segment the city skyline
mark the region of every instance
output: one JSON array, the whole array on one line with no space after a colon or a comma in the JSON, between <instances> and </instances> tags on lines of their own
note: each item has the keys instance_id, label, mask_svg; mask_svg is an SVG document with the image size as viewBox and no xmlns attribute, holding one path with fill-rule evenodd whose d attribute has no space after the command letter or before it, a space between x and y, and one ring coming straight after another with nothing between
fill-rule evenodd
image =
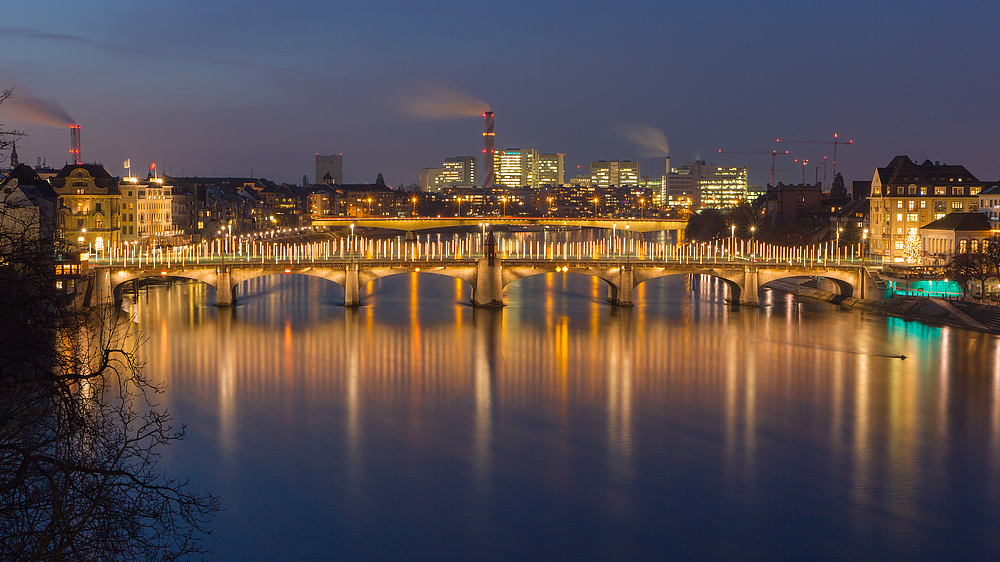
<instances>
[{"instance_id":1,"label":"city skyline","mask_svg":"<svg viewBox=\"0 0 1000 562\"><path fill-rule=\"evenodd\" d=\"M833 159L829 145L776 145L775 138L805 140L854 139L854 145L840 149L838 167L848 181L868 178L895 155L962 163L980 178L1000 178L1000 138L988 93L1000 84L1000 70L982 60L989 51L989 25L1000 13L1000 7L961 3L945 11L927 3L892 6L843 5L836 11L817 6L759 7L742 2L656 7L508 3L473 6L445 3L421 7L390 2L345 8L305 3L285 8L269 1L232 15L227 4L186 3L145 7L115 1L85 6L69 3L11 6L0 32L10 47L0 57L0 83L19 94L57 101L82 127L82 159L103 162L114 173L125 158L176 175L224 176L251 175L294 184L312 173L314 154L343 154L345 182L370 182L381 172L391 186L418 182L419 170L456 155L481 155L481 120L475 117L420 117L406 109L429 92L451 92L484 101L496 114L496 148L524 146L566 154L566 178L593 160L639 160L645 176L662 174L664 150L634 132L662 131L670 142L672 161L749 166L750 184L767 184L767 157L717 154L719 149L738 151L790 149L790 158L810 159L805 178L811 181L824 156ZM29 133L17 144L23 161L34 163L39 156L56 168L69 158L66 128L32 122L15 111L4 106L1 122ZM776 180L799 183L802 170L788 159ZM530 7L535 17L526 23L518 16Z\"/></svg>"}]
</instances>

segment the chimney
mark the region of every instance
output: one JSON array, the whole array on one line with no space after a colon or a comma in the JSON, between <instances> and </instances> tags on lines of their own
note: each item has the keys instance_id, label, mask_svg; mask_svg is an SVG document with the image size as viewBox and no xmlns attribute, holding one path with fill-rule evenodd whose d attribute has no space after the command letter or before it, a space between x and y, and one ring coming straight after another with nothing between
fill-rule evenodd
<instances>
[{"instance_id":1,"label":"chimney","mask_svg":"<svg viewBox=\"0 0 1000 562\"><path fill-rule=\"evenodd\" d=\"M71 143L70 154L73 155L75 165L81 165L80 136L80 125L74 124L70 125Z\"/></svg>"},{"instance_id":2,"label":"chimney","mask_svg":"<svg viewBox=\"0 0 1000 562\"><path fill-rule=\"evenodd\" d=\"M493 189L495 173L494 168L494 112L488 111L483 114L484 120L484 131L483 135L484 143L483 155L484 165L484 172L483 189Z\"/></svg>"}]
</instances>

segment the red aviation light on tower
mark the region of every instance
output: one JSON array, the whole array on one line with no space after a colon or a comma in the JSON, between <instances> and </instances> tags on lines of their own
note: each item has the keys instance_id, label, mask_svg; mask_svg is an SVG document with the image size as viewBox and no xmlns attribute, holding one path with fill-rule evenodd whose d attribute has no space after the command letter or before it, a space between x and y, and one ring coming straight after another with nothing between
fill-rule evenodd
<instances>
[{"instance_id":1,"label":"red aviation light on tower","mask_svg":"<svg viewBox=\"0 0 1000 562\"><path fill-rule=\"evenodd\" d=\"M69 151L73 157L75 165L79 165L82 163L81 158L81 152L80 148L81 144L80 137L81 127L77 124L70 124L71 142L71 147Z\"/></svg>"}]
</instances>

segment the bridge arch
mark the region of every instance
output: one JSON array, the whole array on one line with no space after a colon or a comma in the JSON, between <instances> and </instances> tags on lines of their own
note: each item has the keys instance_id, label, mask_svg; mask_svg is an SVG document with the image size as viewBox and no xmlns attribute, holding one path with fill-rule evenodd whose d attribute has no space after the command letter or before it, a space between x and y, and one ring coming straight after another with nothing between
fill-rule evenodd
<instances>
[{"instance_id":1,"label":"bridge arch","mask_svg":"<svg viewBox=\"0 0 1000 562\"><path fill-rule=\"evenodd\" d=\"M159 269L153 268L142 270L106 268L102 271L98 271L98 300L99 304L105 304L120 303L125 284L134 280L149 279L177 278L195 280L209 285L218 290L218 276L213 268L180 269L170 268Z\"/></svg>"},{"instance_id":2,"label":"bridge arch","mask_svg":"<svg viewBox=\"0 0 1000 562\"><path fill-rule=\"evenodd\" d=\"M501 278L503 289L512 284L526 278L541 275L566 273L580 275L599 279L608 287L608 299L614 302L618 297L619 288L609 275L597 269L576 267L560 264L546 264L541 266L504 267ZM562 267L566 267L565 272Z\"/></svg>"},{"instance_id":3,"label":"bridge arch","mask_svg":"<svg viewBox=\"0 0 1000 562\"><path fill-rule=\"evenodd\" d=\"M372 268L360 267L358 273L358 284L359 290L377 280L404 275L419 274L458 279L470 288L474 300L476 291L476 268L472 266L466 267L428 266L415 265L407 268L389 267L376 267Z\"/></svg>"},{"instance_id":4,"label":"bridge arch","mask_svg":"<svg viewBox=\"0 0 1000 562\"><path fill-rule=\"evenodd\" d=\"M836 269L830 269L819 274L815 271L788 269L762 268L758 274L758 280L761 287L772 282L793 279L818 279L819 289L831 292L835 292L845 297L851 297L861 294L859 275L858 271L848 271Z\"/></svg>"},{"instance_id":5,"label":"bridge arch","mask_svg":"<svg viewBox=\"0 0 1000 562\"><path fill-rule=\"evenodd\" d=\"M744 268L735 269L707 268L694 267L690 269L662 268L637 268L634 274L634 286L637 287L648 280L677 275L705 275L719 279L726 285L729 293L729 302L736 304L750 304L747 297L753 297L752 303L756 303L756 288L753 278L749 279L751 287L745 290L750 273Z\"/></svg>"}]
</instances>

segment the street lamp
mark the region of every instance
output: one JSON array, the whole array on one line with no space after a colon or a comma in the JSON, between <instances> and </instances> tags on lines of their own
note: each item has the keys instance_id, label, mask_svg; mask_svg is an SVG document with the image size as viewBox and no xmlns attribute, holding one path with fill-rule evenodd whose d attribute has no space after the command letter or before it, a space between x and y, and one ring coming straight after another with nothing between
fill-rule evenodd
<instances>
[{"instance_id":1,"label":"street lamp","mask_svg":"<svg viewBox=\"0 0 1000 562\"><path fill-rule=\"evenodd\" d=\"M507 199L506 195L501 197L502 207L502 216L506 216L506 207Z\"/></svg>"},{"instance_id":2,"label":"street lamp","mask_svg":"<svg viewBox=\"0 0 1000 562\"><path fill-rule=\"evenodd\" d=\"M862 259L867 258L867 242L868 230L866 227L863 231L862 255Z\"/></svg>"},{"instance_id":3,"label":"street lamp","mask_svg":"<svg viewBox=\"0 0 1000 562\"><path fill-rule=\"evenodd\" d=\"M548 212L549 216L551 216L552 210L553 197L547 197L548 207Z\"/></svg>"},{"instance_id":4,"label":"street lamp","mask_svg":"<svg viewBox=\"0 0 1000 562\"><path fill-rule=\"evenodd\" d=\"M350 253L350 257L353 262L354 256L353 240L354 238L354 229L355 225L352 223L350 224L351 234L351 238L349 239Z\"/></svg>"},{"instance_id":5,"label":"street lamp","mask_svg":"<svg viewBox=\"0 0 1000 562\"><path fill-rule=\"evenodd\" d=\"M460 196L456 196L457 208L458 212L457 213L458 218L461 218L461 203L462 199Z\"/></svg>"},{"instance_id":6,"label":"street lamp","mask_svg":"<svg viewBox=\"0 0 1000 562\"><path fill-rule=\"evenodd\" d=\"M594 218L596 219L598 215L598 213L597 208L599 199L595 197L592 201L594 205Z\"/></svg>"},{"instance_id":7,"label":"street lamp","mask_svg":"<svg viewBox=\"0 0 1000 562\"><path fill-rule=\"evenodd\" d=\"M843 230L842 226L837 230L836 251L838 265L840 262L840 235Z\"/></svg>"},{"instance_id":8,"label":"street lamp","mask_svg":"<svg viewBox=\"0 0 1000 562\"><path fill-rule=\"evenodd\" d=\"M368 208L368 215L370 218L371 214L372 198L370 197L367 198Z\"/></svg>"},{"instance_id":9,"label":"street lamp","mask_svg":"<svg viewBox=\"0 0 1000 562\"><path fill-rule=\"evenodd\" d=\"M413 214L414 218L417 214L416 211L416 207L418 199L418 197L414 196L411 198L411 202L413 206L412 216Z\"/></svg>"},{"instance_id":10,"label":"street lamp","mask_svg":"<svg viewBox=\"0 0 1000 562\"><path fill-rule=\"evenodd\" d=\"M644 219L644 198L640 198L640 207L641 213L640 218L643 219Z\"/></svg>"}]
</instances>

